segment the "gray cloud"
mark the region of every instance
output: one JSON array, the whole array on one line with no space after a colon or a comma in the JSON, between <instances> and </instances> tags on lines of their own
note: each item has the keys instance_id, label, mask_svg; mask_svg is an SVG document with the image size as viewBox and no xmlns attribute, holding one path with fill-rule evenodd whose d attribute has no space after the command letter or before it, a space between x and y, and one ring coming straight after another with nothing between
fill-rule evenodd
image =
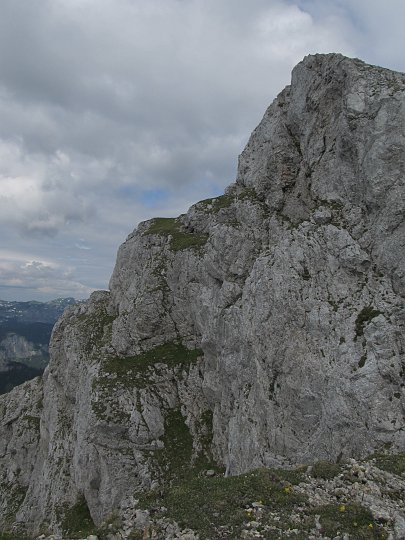
<instances>
[{"instance_id":1,"label":"gray cloud","mask_svg":"<svg viewBox=\"0 0 405 540\"><path fill-rule=\"evenodd\" d=\"M0 264L1 281L0 288L0 292L7 294L19 294L20 298L26 300L32 298L32 291L37 291L37 293L46 297L50 295L53 297L69 296L72 292L76 297L88 296L92 289L76 281L74 271L68 267L61 267L49 262L33 260L26 261L21 259L18 255L10 256L1 251L2 260Z\"/></svg>"},{"instance_id":2,"label":"gray cloud","mask_svg":"<svg viewBox=\"0 0 405 540\"><path fill-rule=\"evenodd\" d=\"M58 278L71 293L85 295L93 287L106 287L118 245L137 222L157 214L166 215L183 212L191 202L218 193L234 179L238 154L271 100L289 82L290 70L306 53L335 51L361 56L370 43L383 43L391 17L375 2L323 1L259 0L47 0L3 0L0 11L0 216L4 246L11 246L22 256L22 265L12 267L35 297L50 297L58 291ZM365 60L386 63L399 57L403 42L399 23L395 23L394 36ZM48 293L25 273L32 261L51 260L54 275L48 277ZM9 283L6 270L0 265L0 285ZM379 18L387 24L384 31L376 23ZM72 268L70 275L64 274L64 267ZM392 3L404 12L399 2Z\"/></svg>"}]
</instances>

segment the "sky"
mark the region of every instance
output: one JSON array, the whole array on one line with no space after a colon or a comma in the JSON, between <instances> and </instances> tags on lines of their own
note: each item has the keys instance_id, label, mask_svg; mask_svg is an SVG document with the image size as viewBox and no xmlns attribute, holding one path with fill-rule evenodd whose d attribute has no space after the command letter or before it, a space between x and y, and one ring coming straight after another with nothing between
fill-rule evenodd
<instances>
[{"instance_id":1,"label":"sky","mask_svg":"<svg viewBox=\"0 0 405 540\"><path fill-rule=\"evenodd\" d=\"M236 177L237 158L270 103L290 80L291 69L306 55L321 52L337 52L396 70L405 71L405 2L401 0L205 0L0 0L0 300L48 300L59 297L86 298L94 289L107 289L119 245L140 221L157 216L175 216L185 212L193 202L220 194Z\"/></svg>"}]
</instances>

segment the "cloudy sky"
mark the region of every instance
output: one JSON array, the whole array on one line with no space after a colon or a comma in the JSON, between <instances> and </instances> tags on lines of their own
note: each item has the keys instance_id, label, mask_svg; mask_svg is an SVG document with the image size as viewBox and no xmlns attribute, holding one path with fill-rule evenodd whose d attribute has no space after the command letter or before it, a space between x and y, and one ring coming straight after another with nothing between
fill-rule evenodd
<instances>
[{"instance_id":1,"label":"cloudy sky","mask_svg":"<svg viewBox=\"0 0 405 540\"><path fill-rule=\"evenodd\" d=\"M270 102L289 81L292 67L308 53L333 51L362 58L367 62L405 71L405 1L399 0L208 0L0 0L0 299L43 300L64 296L87 297L93 289L107 288L118 246L139 221L156 216L175 216L185 211L195 201L219 194L235 177L237 157Z\"/></svg>"}]
</instances>

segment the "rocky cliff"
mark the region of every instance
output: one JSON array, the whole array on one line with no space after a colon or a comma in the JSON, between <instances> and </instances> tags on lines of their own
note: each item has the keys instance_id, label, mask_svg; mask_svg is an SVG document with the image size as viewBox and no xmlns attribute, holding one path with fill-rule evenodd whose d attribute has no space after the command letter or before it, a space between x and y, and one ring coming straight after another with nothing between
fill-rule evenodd
<instances>
[{"instance_id":1,"label":"rocky cliff","mask_svg":"<svg viewBox=\"0 0 405 540\"><path fill-rule=\"evenodd\" d=\"M293 70L291 82L271 104L240 157L237 178L223 196L199 202L177 219L159 218L140 224L119 250L109 292L94 293L86 304L70 307L56 325L51 343L51 361L43 377L18 387L0 400L1 511L3 527L22 525L32 531L66 529L75 509L86 507L97 526L111 515L131 512L135 498L152 489L158 491L191 468L201 470L223 468L227 476L260 467L362 457L387 445L394 450L405 450L405 250L405 75L332 54L308 56Z\"/></svg>"}]
</instances>

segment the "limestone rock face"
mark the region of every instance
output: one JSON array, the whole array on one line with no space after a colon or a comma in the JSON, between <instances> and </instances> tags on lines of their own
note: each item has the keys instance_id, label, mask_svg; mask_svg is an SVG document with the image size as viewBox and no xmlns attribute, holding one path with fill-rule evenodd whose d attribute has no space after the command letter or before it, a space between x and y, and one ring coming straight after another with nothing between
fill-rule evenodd
<instances>
[{"instance_id":1,"label":"limestone rock face","mask_svg":"<svg viewBox=\"0 0 405 540\"><path fill-rule=\"evenodd\" d=\"M18 490L18 499L3 497L3 524L20 523L34 531L48 524L51 529L63 528L63 515L82 497L97 525L115 511L129 507L135 495L155 487L176 472L177 459L172 442L184 437L183 451L191 463L214 463L225 466L227 474L236 474L256 467L363 456L387 444L398 450L405 450L405 219L405 75L332 54L306 57L293 71L291 85L282 91L265 114L240 157L237 180L222 197L199 202L177 219L156 219L140 224L119 250L109 292L94 293L87 303L70 307L56 325L51 344L51 361L42 380L28 382L0 399L1 491Z\"/></svg>"}]
</instances>

